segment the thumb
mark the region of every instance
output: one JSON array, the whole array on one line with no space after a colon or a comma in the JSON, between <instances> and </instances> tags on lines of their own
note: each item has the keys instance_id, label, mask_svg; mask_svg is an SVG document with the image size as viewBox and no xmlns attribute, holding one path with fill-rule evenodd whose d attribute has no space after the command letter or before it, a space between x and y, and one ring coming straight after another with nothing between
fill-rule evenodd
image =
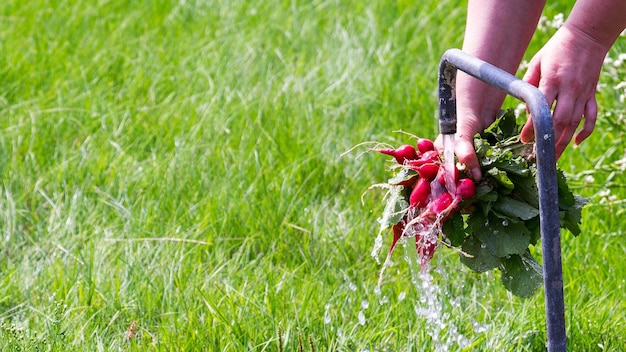
<instances>
[{"instance_id":1,"label":"thumb","mask_svg":"<svg viewBox=\"0 0 626 352\"><path fill-rule=\"evenodd\" d=\"M471 178L475 180L481 180L482 174L477 156L476 155L473 143L473 139L458 138L458 139L455 143L455 153L458 159L461 164L465 165L466 169L470 174Z\"/></svg>"}]
</instances>

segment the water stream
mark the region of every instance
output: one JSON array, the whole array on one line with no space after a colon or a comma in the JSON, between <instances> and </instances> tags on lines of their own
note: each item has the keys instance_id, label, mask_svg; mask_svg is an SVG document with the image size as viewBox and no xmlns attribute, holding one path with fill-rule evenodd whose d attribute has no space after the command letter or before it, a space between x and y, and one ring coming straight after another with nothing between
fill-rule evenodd
<instances>
[{"instance_id":1,"label":"water stream","mask_svg":"<svg viewBox=\"0 0 626 352\"><path fill-rule=\"evenodd\" d=\"M454 345L461 349L469 346L470 341L467 337L460 333L449 312L451 301L442 290L432 274L430 266L423 268L420 267L416 249L412 241L405 241L404 247L405 259L409 264L413 284L418 292L419 298L414 308L416 315L420 318L425 319L426 324L425 328L435 347L435 352L444 352L455 350ZM445 272L440 272L441 276L445 278Z\"/></svg>"},{"instance_id":2,"label":"water stream","mask_svg":"<svg viewBox=\"0 0 626 352\"><path fill-rule=\"evenodd\" d=\"M454 134L442 134L443 153L445 174L445 181L448 192L454 195L456 191L456 186L454 178L454 169L455 165L454 152Z\"/></svg>"}]
</instances>

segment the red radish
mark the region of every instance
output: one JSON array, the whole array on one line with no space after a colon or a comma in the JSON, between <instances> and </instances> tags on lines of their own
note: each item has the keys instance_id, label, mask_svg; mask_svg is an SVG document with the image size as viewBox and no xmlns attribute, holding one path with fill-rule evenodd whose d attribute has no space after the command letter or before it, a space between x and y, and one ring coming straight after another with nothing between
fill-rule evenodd
<instances>
[{"instance_id":1,"label":"red radish","mask_svg":"<svg viewBox=\"0 0 626 352\"><path fill-rule=\"evenodd\" d=\"M413 170L417 171L417 168L427 163L431 162L433 161L422 159L424 158L420 158L415 160L411 160L407 163L412 167Z\"/></svg>"},{"instance_id":2,"label":"red radish","mask_svg":"<svg viewBox=\"0 0 626 352\"><path fill-rule=\"evenodd\" d=\"M399 164L404 164L406 160L413 160L418 158L417 153L415 148L411 145L405 144L395 149L387 148L377 149L378 152L388 155L393 156Z\"/></svg>"},{"instance_id":3,"label":"red radish","mask_svg":"<svg viewBox=\"0 0 626 352\"><path fill-rule=\"evenodd\" d=\"M447 192L444 192L432 201L429 205L429 209L436 214L439 214L447 210L453 202L453 198L451 194Z\"/></svg>"},{"instance_id":4,"label":"red radish","mask_svg":"<svg viewBox=\"0 0 626 352\"><path fill-rule=\"evenodd\" d=\"M413 186L418 179L419 175L416 171L406 168L402 168L395 176L386 182L391 185L404 186Z\"/></svg>"},{"instance_id":5,"label":"red radish","mask_svg":"<svg viewBox=\"0 0 626 352\"><path fill-rule=\"evenodd\" d=\"M423 154L419 157L419 159L414 160L410 160L408 163L416 171L418 167L428 163L440 163L441 161L439 154L435 151L430 151Z\"/></svg>"},{"instance_id":6,"label":"red radish","mask_svg":"<svg viewBox=\"0 0 626 352\"><path fill-rule=\"evenodd\" d=\"M417 147L420 153L425 153L429 151L433 151L435 149L434 144L431 140L424 138L418 138L417 143Z\"/></svg>"},{"instance_id":7,"label":"red radish","mask_svg":"<svg viewBox=\"0 0 626 352\"><path fill-rule=\"evenodd\" d=\"M409 198L409 202L411 207L422 208L427 205L430 195L430 184L428 180L424 178L419 178L412 191Z\"/></svg>"},{"instance_id":8,"label":"red radish","mask_svg":"<svg viewBox=\"0 0 626 352\"><path fill-rule=\"evenodd\" d=\"M461 198L459 199L466 200L472 198L475 194L476 189L474 183L471 179L467 178L466 178L459 180L456 185L456 198Z\"/></svg>"},{"instance_id":9,"label":"red radish","mask_svg":"<svg viewBox=\"0 0 626 352\"><path fill-rule=\"evenodd\" d=\"M427 162L440 162L441 160L438 152L434 150L432 150L423 153L420 159L424 160Z\"/></svg>"},{"instance_id":10,"label":"red radish","mask_svg":"<svg viewBox=\"0 0 626 352\"><path fill-rule=\"evenodd\" d=\"M404 223L402 222L397 222L393 227L393 235L394 235L393 239L392 244L389 250L389 255L391 254L396 244L401 237L402 237L404 229Z\"/></svg>"},{"instance_id":11,"label":"red radish","mask_svg":"<svg viewBox=\"0 0 626 352\"><path fill-rule=\"evenodd\" d=\"M441 168L441 173L440 171L437 177L439 182L442 186L446 186L446 176L447 171L445 168ZM460 175L460 171L455 165L454 170L454 180L455 184L459 181Z\"/></svg>"},{"instance_id":12,"label":"red radish","mask_svg":"<svg viewBox=\"0 0 626 352\"><path fill-rule=\"evenodd\" d=\"M433 162L429 162L417 167L417 169L416 170L420 176L421 177L431 181L437 176L439 169L439 165Z\"/></svg>"}]
</instances>

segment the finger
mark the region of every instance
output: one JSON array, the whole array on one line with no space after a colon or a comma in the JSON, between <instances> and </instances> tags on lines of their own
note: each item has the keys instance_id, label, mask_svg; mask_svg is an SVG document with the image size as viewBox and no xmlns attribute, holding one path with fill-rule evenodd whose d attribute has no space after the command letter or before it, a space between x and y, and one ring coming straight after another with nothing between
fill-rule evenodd
<instances>
[{"instance_id":1,"label":"finger","mask_svg":"<svg viewBox=\"0 0 626 352\"><path fill-rule=\"evenodd\" d=\"M472 178L477 181L481 179L482 175L479 162L474 149L473 140L472 141L465 139L457 139L455 147L455 153L460 163L464 165L469 172Z\"/></svg>"},{"instance_id":2,"label":"finger","mask_svg":"<svg viewBox=\"0 0 626 352\"><path fill-rule=\"evenodd\" d=\"M574 112L576 102L574 100L571 96L565 95L558 98L554 109L553 118L555 142L555 149L557 160L569 142L580 122L581 116L576 119ZM573 123L576 126L572 127ZM582 109L580 113L582 116Z\"/></svg>"},{"instance_id":3,"label":"finger","mask_svg":"<svg viewBox=\"0 0 626 352\"><path fill-rule=\"evenodd\" d=\"M557 159L561 156L564 151L571 141L577 129L580 124L585 108L585 102L577 101L573 104L568 104L569 106L565 109L567 112L571 111L569 116L565 115L562 119L563 123L559 126L562 127L561 134L556 136L557 143L555 144L556 154ZM569 119L566 123L565 121Z\"/></svg>"},{"instance_id":4,"label":"finger","mask_svg":"<svg viewBox=\"0 0 626 352\"><path fill-rule=\"evenodd\" d=\"M528 68L524 76L523 75L523 80L527 82L536 87L539 85L540 80L541 76L540 66L536 63L541 61L535 59L539 57L539 56L534 57L529 63Z\"/></svg>"},{"instance_id":5,"label":"finger","mask_svg":"<svg viewBox=\"0 0 626 352\"><path fill-rule=\"evenodd\" d=\"M528 120L520 132L520 139L523 143L527 143L531 142L534 138L534 129L532 119L532 114L529 114ZM553 106L556 99L556 89L554 89L544 85L540 85L539 89L543 94L549 107Z\"/></svg>"},{"instance_id":6,"label":"finger","mask_svg":"<svg viewBox=\"0 0 626 352\"><path fill-rule=\"evenodd\" d=\"M532 119L532 114L529 113L527 121L520 132L520 140L524 143L528 143L533 141L534 137L534 127ZM545 97L547 102L550 107L554 104L555 98L556 93L550 93L549 95L544 93L544 97Z\"/></svg>"},{"instance_id":7,"label":"finger","mask_svg":"<svg viewBox=\"0 0 626 352\"><path fill-rule=\"evenodd\" d=\"M443 143L442 138L440 133L435 140L434 142L435 148L438 152L439 151L443 152Z\"/></svg>"},{"instance_id":8,"label":"finger","mask_svg":"<svg viewBox=\"0 0 626 352\"><path fill-rule=\"evenodd\" d=\"M520 139L523 143L527 143L531 142L534 138L534 130L532 118L529 114L527 121L520 132Z\"/></svg>"},{"instance_id":9,"label":"finger","mask_svg":"<svg viewBox=\"0 0 626 352\"><path fill-rule=\"evenodd\" d=\"M586 103L585 107L584 122L583 127L577 134L574 141L575 145L578 145L583 142L586 138L590 136L594 129L597 119L597 102L595 96L594 96Z\"/></svg>"}]
</instances>

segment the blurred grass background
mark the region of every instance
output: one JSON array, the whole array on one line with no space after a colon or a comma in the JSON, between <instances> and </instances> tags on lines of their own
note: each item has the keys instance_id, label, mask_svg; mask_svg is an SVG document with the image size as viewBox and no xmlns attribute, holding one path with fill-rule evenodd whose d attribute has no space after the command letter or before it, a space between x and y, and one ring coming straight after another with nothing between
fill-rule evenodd
<instances>
[{"instance_id":1,"label":"blurred grass background","mask_svg":"<svg viewBox=\"0 0 626 352\"><path fill-rule=\"evenodd\" d=\"M408 140L397 129L430 138L436 137L437 66L442 52L462 44L466 3L462 1L273 1L27 1L7 0L0 4L0 269L0 350L122 350L287 351L300 349L322 351L424 351L438 348L428 325L413 309L421 301L400 255L387 273L380 297L374 292L380 266L370 255L382 205L380 194L361 196L368 186L387 178L384 159L358 151L339 156L363 140L396 144ZM624 106L620 84L626 71L619 60L625 46L621 38L610 54L597 95L601 111L595 134L579 148L569 148L558 164L567 171L576 192L593 199L585 211L580 238L562 233L568 342L570 350L624 351L626 252L622 227L624 188ZM444 297L445 321L467 339L468 343L445 342L450 349L488 351L542 351L546 340L542 292L526 301L509 295L499 283L499 273L476 275L461 265L455 252L443 248L436 256L436 279ZM556 30L548 27L538 31L528 52L530 57ZM551 2L544 14L549 18L568 11L568 1Z\"/></svg>"}]
</instances>

